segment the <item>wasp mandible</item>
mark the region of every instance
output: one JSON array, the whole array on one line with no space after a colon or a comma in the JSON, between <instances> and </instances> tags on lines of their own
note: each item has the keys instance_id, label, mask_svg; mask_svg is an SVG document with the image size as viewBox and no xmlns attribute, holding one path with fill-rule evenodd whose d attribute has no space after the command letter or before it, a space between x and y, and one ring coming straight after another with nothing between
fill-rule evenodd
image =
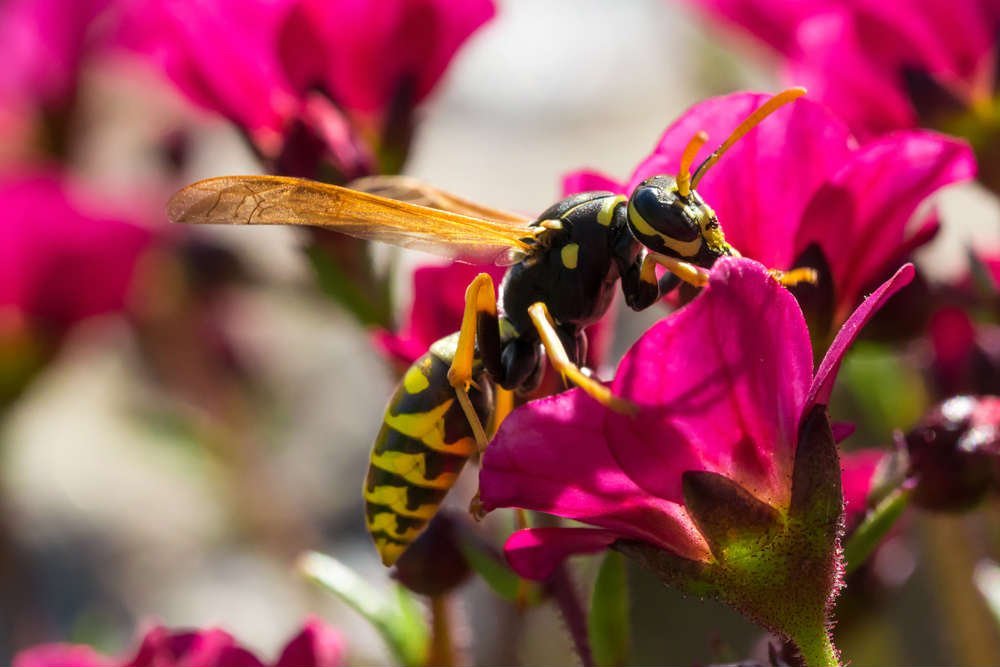
<instances>
[{"instance_id":1,"label":"wasp mandible","mask_svg":"<svg viewBox=\"0 0 1000 667\"><path fill-rule=\"evenodd\" d=\"M353 189L300 179L271 176L230 176L199 181L179 191L168 204L169 217L176 222L203 224L283 224L320 226L353 236L474 260L506 261L510 265L500 285L500 299L490 276L480 273L468 287L460 331L437 342L407 370L387 406L382 426L374 444L364 491L367 525L385 565L392 565L432 518L467 460L488 443L486 424L497 425L512 405L512 392L528 392L541 382L544 357L568 381L608 407L629 414L634 408L580 368L588 347L584 328L605 315L618 282L629 308L645 310L681 281L703 287L709 269L718 257L739 254L726 240L716 214L695 190L702 176L732 145L774 111L802 95L805 89L791 88L772 97L751 114L692 173L691 165L708 136L699 132L684 149L676 178L662 174L645 180L627 197L607 192L588 192L568 197L545 210L534 220L486 207L407 178L374 177L355 182ZM785 286L817 279L812 270L798 269L786 273L772 272ZM668 269L662 278L656 277L657 264Z\"/></svg>"}]
</instances>

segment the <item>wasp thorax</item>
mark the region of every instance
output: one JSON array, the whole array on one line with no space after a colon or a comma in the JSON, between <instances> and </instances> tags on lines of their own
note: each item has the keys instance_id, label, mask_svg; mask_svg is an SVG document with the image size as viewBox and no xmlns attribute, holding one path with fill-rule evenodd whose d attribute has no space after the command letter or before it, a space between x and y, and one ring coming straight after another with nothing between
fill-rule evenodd
<instances>
[{"instance_id":1,"label":"wasp thorax","mask_svg":"<svg viewBox=\"0 0 1000 667\"><path fill-rule=\"evenodd\" d=\"M628 218L630 229L638 240L653 251L690 260L713 259L722 255L730 254L731 250L723 236L715 213L694 190L690 191L687 196L682 196L678 190L675 179L669 176L661 175L644 180L634 191L629 199Z\"/></svg>"}]
</instances>

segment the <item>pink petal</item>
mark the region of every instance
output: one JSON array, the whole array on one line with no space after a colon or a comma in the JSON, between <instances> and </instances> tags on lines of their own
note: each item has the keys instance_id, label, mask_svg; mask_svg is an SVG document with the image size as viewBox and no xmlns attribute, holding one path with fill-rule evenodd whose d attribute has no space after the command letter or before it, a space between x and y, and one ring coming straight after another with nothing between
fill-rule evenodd
<instances>
[{"instance_id":1,"label":"pink petal","mask_svg":"<svg viewBox=\"0 0 1000 667\"><path fill-rule=\"evenodd\" d=\"M411 104L416 104L427 96L441 77L458 49L472 33L493 16L494 8L491 0L474 0L458 3L441 0L385 0L375 3L352 0L299 0L292 22L283 29L289 34L298 35L298 39L283 39L283 58L292 81L322 81L331 97L342 107L359 112L376 115L382 114L408 89ZM307 49L312 52L302 53L298 49Z\"/></svg>"},{"instance_id":2,"label":"pink petal","mask_svg":"<svg viewBox=\"0 0 1000 667\"><path fill-rule=\"evenodd\" d=\"M0 54L5 65L0 70L0 100L14 100L29 101L35 104L64 104L74 94L81 63L89 50L95 45L96 20L109 5L111 0L80 0L68 3L63 0L9 0L0 4Z\"/></svg>"},{"instance_id":3,"label":"pink petal","mask_svg":"<svg viewBox=\"0 0 1000 667\"><path fill-rule=\"evenodd\" d=\"M857 133L864 138L900 128L916 126L916 113L908 97L901 88L898 68L885 68L873 57L872 51L857 33L854 14L847 8L836 8L808 19L799 26L796 36L797 49L786 65L787 80L808 87L810 97L827 105Z\"/></svg>"},{"instance_id":4,"label":"pink petal","mask_svg":"<svg viewBox=\"0 0 1000 667\"><path fill-rule=\"evenodd\" d=\"M848 158L853 142L846 127L822 106L804 97L779 110L740 140L704 177L697 190L717 212L728 241L744 255L775 268L789 268L797 249L793 244L806 206L816 191ZM656 174L675 174L683 148L699 129L708 132L710 140L699 156L702 160L769 96L750 93L738 93L707 100L694 106L666 130L654 152L637 168L628 184L629 193L641 180Z\"/></svg>"},{"instance_id":5,"label":"pink petal","mask_svg":"<svg viewBox=\"0 0 1000 667\"><path fill-rule=\"evenodd\" d=\"M175 631L158 625L146 633L136 654L132 659L124 663L122 667L265 667L252 654L237 646L232 636L223 630L216 628L202 629L191 631Z\"/></svg>"},{"instance_id":6,"label":"pink petal","mask_svg":"<svg viewBox=\"0 0 1000 667\"><path fill-rule=\"evenodd\" d=\"M860 518L867 510L867 501L874 475L879 464L887 454L886 450L876 449L864 449L841 454L842 486L847 524L852 526L852 519Z\"/></svg>"},{"instance_id":7,"label":"pink petal","mask_svg":"<svg viewBox=\"0 0 1000 667\"><path fill-rule=\"evenodd\" d=\"M717 471L742 485L760 499L778 507L787 506L798 425L811 377L812 355L807 328L795 299L771 278L762 266L750 260L726 258L716 263L709 286L692 303L650 328L623 358L612 387L615 393L644 407L636 419L616 414L608 416L606 433L613 458L634 483L653 496L682 503L681 474L689 470Z\"/></svg>"},{"instance_id":8,"label":"pink petal","mask_svg":"<svg viewBox=\"0 0 1000 667\"><path fill-rule=\"evenodd\" d=\"M567 558L573 555L601 552L623 536L610 531L582 528L537 528L517 531L510 536L504 546L504 551L508 562L517 574L525 578L535 580L544 580Z\"/></svg>"},{"instance_id":9,"label":"pink petal","mask_svg":"<svg viewBox=\"0 0 1000 667\"><path fill-rule=\"evenodd\" d=\"M821 0L766 0L762 1L748 0L689 0L690 3L720 18L724 21L744 29L779 52L787 55L795 53L796 47L794 37L797 26L811 14L822 10L832 2Z\"/></svg>"},{"instance_id":10,"label":"pink petal","mask_svg":"<svg viewBox=\"0 0 1000 667\"><path fill-rule=\"evenodd\" d=\"M121 309L125 303L139 255L150 244L151 236L145 229L94 210L59 173L52 171L29 173L0 180L0 197L5 202L0 221L0 307L12 307L45 325L61 329L81 319Z\"/></svg>"},{"instance_id":11,"label":"pink petal","mask_svg":"<svg viewBox=\"0 0 1000 667\"><path fill-rule=\"evenodd\" d=\"M906 264L862 302L842 326L830 346L813 379L806 404L807 410L816 404L827 404L842 360L848 348L859 334L861 329L888 299L913 279L915 270L912 264Z\"/></svg>"},{"instance_id":12,"label":"pink petal","mask_svg":"<svg viewBox=\"0 0 1000 667\"><path fill-rule=\"evenodd\" d=\"M344 643L341 634L317 617L311 616L306 622L301 632L288 642L282 652L274 667L338 667L343 664L344 652Z\"/></svg>"},{"instance_id":13,"label":"pink petal","mask_svg":"<svg viewBox=\"0 0 1000 667\"><path fill-rule=\"evenodd\" d=\"M582 192L608 190L620 194L627 194L628 192L625 185L597 171L584 169L567 174L563 177L562 188L563 196L568 196Z\"/></svg>"},{"instance_id":14,"label":"pink petal","mask_svg":"<svg viewBox=\"0 0 1000 667\"><path fill-rule=\"evenodd\" d=\"M282 129L297 104L296 96L284 76L274 51L274 44L280 19L291 0L196 0L192 2L177 0L157 0L138 4L126 13L120 38L123 45L145 55L154 64L194 103L222 115L245 128L268 154L277 151Z\"/></svg>"},{"instance_id":15,"label":"pink petal","mask_svg":"<svg viewBox=\"0 0 1000 667\"><path fill-rule=\"evenodd\" d=\"M112 660L96 652L92 647L84 645L60 644L44 644L27 649L16 654L13 659L12 667L112 667Z\"/></svg>"},{"instance_id":16,"label":"pink petal","mask_svg":"<svg viewBox=\"0 0 1000 667\"><path fill-rule=\"evenodd\" d=\"M978 79L992 69L997 39L998 13L1000 7L991 2L936 0L918 0L906 3L886 3L873 0L860 0L857 7L858 23L866 37L865 46L878 54L880 60L887 66L907 64L920 67L959 88L971 89L977 84L987 83Z\"/></svg>"},{"instance_id":17,"label":"pink petal","mask_svg":"<svg viewBox=\"0 0 1000 667\"><path fill-rule=\"evenodd\" d=\"M840 171L820 190L804 215L805 219L796 239L796 247L803 248L815 241L823 248L837 286L838 312L843 316L856 302L862 289L879 278L877 272L884 269L890 259L898 256L899 248L905 244L907 224L919 206L929 196L945 185L972 178L975 174L975 160L970 149L965 143L930 132L910 131L890 135L869 143L855 152Z\"/></svg>"},{"instance_id":18,"label":"pink petal","mask_svg":"<svg viewBox=\"0 0 1000 667\"><path fill-rule=\"evenodd\" d=\"M535 401L514 411L504 422L485 454L480 474L480 499L487 510L503 507L518 507L545 512L607 528L621 535L657 544L692 559L704 558L708 550L680 505L651 495L634 483L611 454L606 436L606 412L578 389Z\"/></svg>"},{"instance_id":19,"label":"pink petal","mask_svg":"<svg viewBox=\"0 0 1000 667\"><path fill-rule=\"evenodd\" d=\"M831 425L834 439L838 444L854 433L856 429L855 424L848 422L833 422Z\"/></svg>"}]
</instances>

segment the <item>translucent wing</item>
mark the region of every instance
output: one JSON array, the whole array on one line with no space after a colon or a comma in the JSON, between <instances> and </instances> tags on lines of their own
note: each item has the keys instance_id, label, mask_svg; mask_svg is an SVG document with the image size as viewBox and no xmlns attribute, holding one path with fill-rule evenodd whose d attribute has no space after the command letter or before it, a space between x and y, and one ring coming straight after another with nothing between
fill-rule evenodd
<instances>
[{"instance_id":1,"label":"translucent wing","mask_svg":"<svg viewBox=\"0 0 1000 667\"><path fill-rule=\"evenodd\" d=\"M394 175L375 175L361 178L351 182L349 188L414 204L453 212L473 217L504 223L519 225L526 225L533 218L487 206L441 189L413 177Z\"/></svg>"},{"instance_id":2,"label":"translucent wing","mask_svg":"<svg viewBox=\"0 0 1000 667\"><path fill-rule=\"evenodd\" d=\"M179 191L168 203L168 215L173 222L200 224L262 224L307 225L326 228L352 236L479 262L489 262L512 252L530 253L532 234L523 219L518 222L490 220L400 201L347 188L301 179L273 176L229 176L199 181Z\"/></svg>"}]
</instances>

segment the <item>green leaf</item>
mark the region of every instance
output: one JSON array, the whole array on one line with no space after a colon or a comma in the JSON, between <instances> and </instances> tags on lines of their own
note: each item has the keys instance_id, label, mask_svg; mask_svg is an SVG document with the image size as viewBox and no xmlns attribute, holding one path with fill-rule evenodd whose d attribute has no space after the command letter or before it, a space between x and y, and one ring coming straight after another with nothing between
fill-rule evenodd
<instances>
[{"instance_id":1,"label":"green leaf","mask_svg":"<svg viewBox=\"0 0 1000 667\"><path fill-rule=\"evenodd\" d=\"M895 428L907 428L918 421L928 408L929 399L922 376L901 354L889 347L865 341L855 344L851 352L845 359L839 378L839 384L850 391L854 403L863 417L864 426L875 435L882 434L887 441Z\"/></svg>"},{"instance_id":2,"label":"green leaf","mask_svg":"<svg viewBox=\"0 0 1000 667\"><path fill-rule=\"evenodd\" d=\"M462 553L472 570L476 572L498 596L511 602L527 605L537 604L542 598L541 590L537 584L520 578L498 555L492 552L473 539L460 539L459 544Z\"/></svg>"},{"instance_id":3,"label":"green leaf","mask_svg":"<svg viewBox=\"0 0 1000 667\"><path fill-rule=\"evenodd\" d=\"M880 501L875 508L870 511L861 524L855 530L847 541L844 550L844 558L846 562L845 573L849 574L853 572L867 560L902 515L908 504L911 492L902 488L897 488Z\"/></svg>"},{"instance_id":4,"label":"green leaf","mask_svg":"<svg viewBox=\"0 0 1000 667\"><path fill-rule=\"evenodd\" d=\"M588 626L588 633L595 664L601 667L612 667L627 664L630 643L628 586L625 559L623 555L614 551L609 551L604 558L596 579L592 595Z\"/></svg>"},{"instance_id":5,"label":"green leaf","mask_svg":"<svg viewBox=\"0 0 1000 667\"><path fill-rule=\"evenodd\" d=\"M307 552L299 559L298 568L304 575L338 597L369 621L382 637L400 664L406 667L422 667L427 655L429 644L429 631L420 604L402 586L396 586L396 599L388 598L370 586L362 577L336 559L316 552Z\"/></svg>"}]
</instances>

